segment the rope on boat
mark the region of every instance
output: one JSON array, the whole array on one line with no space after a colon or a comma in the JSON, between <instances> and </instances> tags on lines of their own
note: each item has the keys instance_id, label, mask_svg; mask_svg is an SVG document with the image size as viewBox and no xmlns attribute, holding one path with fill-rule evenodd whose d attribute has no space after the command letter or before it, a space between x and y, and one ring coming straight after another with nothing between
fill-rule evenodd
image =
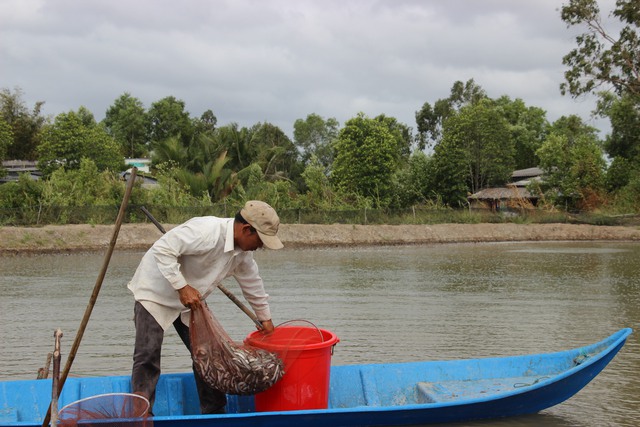
<instances>
[{"instance_id":1,"label":"rope on boat","mask_svg":"<svg viewBox=\"0 0 640 427\"><path fill-rule=\"evenodd\" d=\"M512 386L515 388L519 388L532 386L546 379L547 379L551 378L547 376L543 376L536 379L534 382L530 383L516 383Z\"/></svg>"},{"instance_id":2,"label":"rope on boat","mask_svg":"<svg viewBox=\"0 0 640 427\"><path fill-rule=\"evenodd\" d=\"M582 353L574 359L574 362L575 366L581 365L583 363L590 357L590 355L586 353Z\"/></svg>"}]
</instances>

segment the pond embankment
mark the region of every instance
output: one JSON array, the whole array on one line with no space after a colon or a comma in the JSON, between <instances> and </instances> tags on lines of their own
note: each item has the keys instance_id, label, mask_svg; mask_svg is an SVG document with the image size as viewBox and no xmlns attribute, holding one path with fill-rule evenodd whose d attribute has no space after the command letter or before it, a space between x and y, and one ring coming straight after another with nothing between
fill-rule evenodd
<instances>
[{"instance_id":1,"label":"pond embankment","mask_svg":"<svg viewBox=\"0 0 640 427\"><path fill-rule=\"evenodd\" d=\"M483 224L390 225L359 225L337 224L326 225L306 224L282 224L279 233L286 248L327 246L389 245L486 242L542 241L640 241L640 228L623 226L601 226L578 224ZM93 251L98 251L109 247L114 231L114 225L49 225L41 227L0 227L0 254ZM148 249L161 234L153 224L123 224L119 232L116 249L137 250Z\"/></svg>"}]
</instances>

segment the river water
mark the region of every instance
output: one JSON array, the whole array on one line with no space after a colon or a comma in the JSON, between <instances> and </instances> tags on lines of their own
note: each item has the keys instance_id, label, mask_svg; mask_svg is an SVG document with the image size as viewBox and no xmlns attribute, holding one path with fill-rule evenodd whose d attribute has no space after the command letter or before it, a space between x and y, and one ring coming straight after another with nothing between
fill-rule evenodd
<instances>
[{"instance_id":1,"label":"river water","mask_svg":"<svg viewBox=\"0 0 640 427\"><path fill-rule=\"evenodd\" d=\"M255 253L270 296L274 323L296 320L308 321L337 334L340 340L332 359L332 364L347 364L471 358L557 351L593 343L626 326L636 330L611 364L583 390L568 401L536 415L464 424L470 426L640 426L640 346L638 338L640 311L640 247L639 243L581 242L528 242L524 243L463 244L311 249L262 250ZM33 379L53 348L53 330L62 328L63 365L82 319L103 262L102 252L65 255L36 255L0 257L0 336L0 380ZM134 332L132 323L133 303L126 286L143 252L115 252L71 370L71 376L130 374ZM212 293L207 302L232 338L241 340L254 329L251 320L221 293ZM190 371L189 356L173 329L166 334L163 352L164 371ZM232 279L224 285L239 296L238 286Z\"/></svg>"}]
</instances>

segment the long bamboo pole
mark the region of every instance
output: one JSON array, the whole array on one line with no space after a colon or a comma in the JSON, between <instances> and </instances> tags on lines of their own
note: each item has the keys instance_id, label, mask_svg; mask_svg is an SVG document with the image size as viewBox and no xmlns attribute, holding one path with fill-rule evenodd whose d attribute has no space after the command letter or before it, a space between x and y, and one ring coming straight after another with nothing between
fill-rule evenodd
<instances>
[{"instance_id":1,"label":"long bamboo pole","mask_svg":"<svg viewBox=\"0 0 640 427\"><path fill-rule=\"evenodd\" d=\"M63 371L60 378L58 391L58 395L60 394L70 370L72 364L74 360L88 322L103 282L113 252L116 244L118 235L125 215L128 203L137 174L137 168L133 167L120 208L116 221L109 247L103 261L103 264L95 284L93 291L71 348ZM50 404L41 427L47 427L50 421L52 408Z\"/></svg>"}]
</instances>

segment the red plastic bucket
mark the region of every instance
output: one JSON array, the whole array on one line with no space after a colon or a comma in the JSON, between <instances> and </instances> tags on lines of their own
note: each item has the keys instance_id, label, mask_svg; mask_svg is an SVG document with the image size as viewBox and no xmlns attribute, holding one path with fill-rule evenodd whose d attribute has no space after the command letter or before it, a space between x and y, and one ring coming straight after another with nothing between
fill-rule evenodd
<instances>
[{"instance_id":1,"label":"red plastic bucket","mask_svg":"<svg viewBox=\"0 0 640 427\"><path fill-rule=\"evenodd\" d=\"M284 364L285 374L276 384L267 390L255 395L255 408L257 412L298 410L309 409L326 409L328 405L328 400L331 358L335 344L339 341L336 335L329 331L313 327L289 326L278 326L272 334L266 335L258 331L253 332L244 340L246 344L273 352L279 355Z\"/></svg>"}]
</instances>

